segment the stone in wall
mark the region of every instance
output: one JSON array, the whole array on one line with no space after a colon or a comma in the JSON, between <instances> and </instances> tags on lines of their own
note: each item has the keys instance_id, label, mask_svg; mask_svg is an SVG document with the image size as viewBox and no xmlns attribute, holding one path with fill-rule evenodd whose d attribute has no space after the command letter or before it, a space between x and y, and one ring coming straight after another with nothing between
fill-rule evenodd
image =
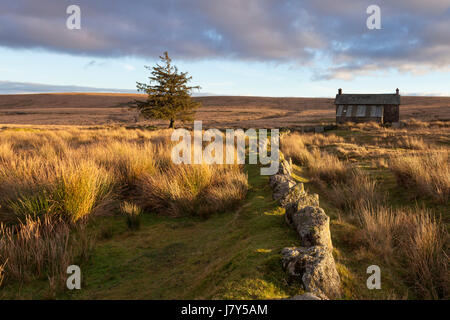
<instances>
[{"instance_id":1,"label":"stone in wall","mask_svg":"<svg viewBox=\"0 0 450 320\"><path fill-rule=\"evenodd\" d=\"M331 252L333 247L332 245L330 229L330 218L325 213L323 209L317 206L307 206L298 211L291 210L286 215L286 219L296 230L301 241L302 246L326 246Z\"/></svg>"},{"instance_id":2,"label":"stone in wall","mask_svg":"<svg viewBox=\"0 0 450 320\"><path fill-rule=\"evenodd\" d=\"M300 247L284 248L282 251L282 261L283 267L288 273L291 278L301 281L305 291L312 293L318 297L324 299L329 298L338 300L341 296L340 278L336 268L334 259L330 250L323 246L313 246L308 248Z\"/></svg>"},{"instance_id":3,"label":"stone in wall","mask_svg":"<svg viewBox=\"0 0 450 320\"><path fill-rule=\"evenodd\" d=\"M291 188L287 194L281 199L280 203L286 210L286 215L287 221L290 225L290 217L293 213L298 211L307 206L319 206L319 196L316 194L310 194L305 191L303 183L298 183L295 187Z\"/></svg>"},{"instance_id":4,"label":"stone in wall","mask_svg":"<svg viewBox=\"0 0 450 320\"><path fill-rule=\"evenodd\" d=\"M288 175L277 174L270 177L269 182L273 190L273 199L276 200L280 200L284 198L286 194L288 194L289 190L294 187L297 183Z\"/></svg>"}]
</instances>

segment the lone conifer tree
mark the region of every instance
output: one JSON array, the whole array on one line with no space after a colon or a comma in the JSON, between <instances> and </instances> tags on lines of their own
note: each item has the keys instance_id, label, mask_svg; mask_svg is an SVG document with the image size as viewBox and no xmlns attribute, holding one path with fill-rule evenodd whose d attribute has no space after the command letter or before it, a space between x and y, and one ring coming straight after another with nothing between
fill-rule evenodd
<instances>
[{"instance_id":1,"label":"lone conifer tree","mask_svg":"<svg viewBox=\"0 0 450 320\"><path fill-rule=\"evenodd\" d=\"M135 100L135 106L145 118L154 119L161 119L170 120L169 128L173 128L176 120L180 120L184 122L193 120L195 109L201 106L201 104L191 99L192 90L196 89L200 89L200 86L187 86L193 77L188 77L187 72L179 72L177 67L172 65L167 51L160 58L162 62L162 66L158 64L154 67L144 66L151 71L150 84L146 84L137 82L137 90L148 94L147 101L141 101Z\"/></svg>"}]
</instances>

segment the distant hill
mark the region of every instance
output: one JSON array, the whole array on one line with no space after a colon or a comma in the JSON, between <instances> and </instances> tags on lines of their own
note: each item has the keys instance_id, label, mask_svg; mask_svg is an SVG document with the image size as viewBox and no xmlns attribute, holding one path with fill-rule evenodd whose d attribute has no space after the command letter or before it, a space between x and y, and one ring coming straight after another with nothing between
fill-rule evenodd
<instances>
[{"instance_id":1,"label":"distant hill","mask_svg":"<svg viewBox=\"0 0 450 320\"><path fill-rule=\"evenodd\" d=\"M145 99L145 95L139 94L113 93L57 93L49 94L0 95L0 124L79 125L128 124L135 123L136 117L135 111L129 110L128 104L135 99ZM291 127L322 122L333 122L335 111L332 98L281 98L238 96L207 96L194 98L203 103L203 108L199 109L196 118L204 122L205 127L237 127L241 128L278 127ZM430 97L406 96L402 99L400 119L416 118L423 120L450 120L450 97ZM160 121L145 121L152 124L164 126L166 122Z\"/></svg>"}]
</instances>

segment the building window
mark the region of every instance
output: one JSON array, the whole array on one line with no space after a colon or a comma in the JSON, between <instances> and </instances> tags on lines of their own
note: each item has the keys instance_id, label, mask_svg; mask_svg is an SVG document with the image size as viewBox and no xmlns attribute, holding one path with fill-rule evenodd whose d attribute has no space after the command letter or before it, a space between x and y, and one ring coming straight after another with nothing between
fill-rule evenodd
<instances>
[{"instance_id":1,"label":"building window","mask_svg":"<svg viewBox=\"0 0 450 320\"><path fill-rule=\"evenodd\" d=\"M382 116L382 112L383 114L382 109L383 111L382 106L371 106L371 111L370 116L372 117L376 117L381 118Z\"/></svg>"},{"instance_id":2,"label":"building window","mask_svg":"<svg viewBox=\"0 0 450 320\"><path fill-rule=\"evenodd\" d=\"M337 116L342 116L343 109L343 105L338 105L337 114Z\"/></svg>"},{"instance_id":3,"label":"building window","mask_svg":"<svg viewBox=\"0 0 450 320\"><path fill-rule=\"evenodd\" d=\"M384 107L382 106L378 106L377 109L377 116L379 117L383 117L383 109Z\"/></svg>"},{"instance_id":4,"label":"building window","mask_svg":"<svg viewBox=\"0 0 450 320\"><path fill-rule=\"evenodd\" d=\"M346 117L351 117L352 115L352 111L353 107L354 106L351 105L347 106Z\"/></svg>"},{"instance_id":5,"label":"building window","mask_svg":"<svg viewBox=\"0 0 450 320\"><path fill-rule=\"evenodd\" d=\"M364 117L366 112L366 106L360 105L359 105L357 109L356 117Z\"/></svg>"}]
</instances>

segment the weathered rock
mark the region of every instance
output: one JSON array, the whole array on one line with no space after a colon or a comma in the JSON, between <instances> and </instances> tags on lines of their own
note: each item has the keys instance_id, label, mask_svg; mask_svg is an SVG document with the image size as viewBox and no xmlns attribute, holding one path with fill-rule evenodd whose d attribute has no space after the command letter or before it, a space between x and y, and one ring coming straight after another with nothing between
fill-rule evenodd
<instances>
[{"instance_id":1,"label":"weathered rock","mask_svg":"<svg viewBox=\"0 0 450 320\"><path fill-rule=\"evenodd\" d=\"M319 206L319 196L316 194L310 194L305 191L303 183L298 183L295 187L290 189L289 192L280 202L283 207L286 208L286 217L289 219L286 221L290 221L290 217L294 212L298 211L307 206Z\"/></svg>"},{"instance_id":2,"label":"weathered rock","mask_svg":"<svg viewBox=\"0 0 450 320\"><path fill-rule=\"evenodd\" d=\"M273 197L275 200L279 200L286 196L291 188L293 188L296 184L295 180L292 179L289 175L277 174L270 177L269 180L270 185L273 189Z\"/></svg>"},{"instance_id":3,"label":"weathered rock","mask_svg":"<svg viewBox=\"0 0 450 320\"><path fill-rule=\"evenodd\" d=\"M287 175L277 174L276 174L269 177L269 184L271 188L275 188L277 185L287 181L291 179L291 177Z\"/></svg>"},{"instance_id":4,"label":"weathered rock","mask_svg":"<svg viewBox=\"0 0 450 320\"><path fill-rule=\"evenodd\" d=\"M284 155L280 154L280 159L279 168L277 174L270 176L269 181L270 186L273 190L273 198L277 200L284 198L291 188L297 184L293 178L291 177L292 173L292 161L284 159Z\"/></svg>"},{"instance_id":5,"label":"weathered rock","mask_svg":"<svg viewBox=\"0 0 450 320\"><path fill-rule=\"evenodd\" d=\"M294 186L296 187L291 188L287 194L283 197L282 201L280 201L281 206L286 207L289 203L297 201L305 192L303 183L298 183Z\"/></svg>"},{"instance_id":6,"label":"weathered rock","mask_svg":"<svg viewBox=\"0 0 450 320\"><path fill-rule=\"evenodd\" d=\"M308 293L303 294L301 295L297 295L290 298L287 300L324 300L320 298L313 294L308 292Z\"/></svg>"},{"instance_id":7,"label":"weathered rock","mask_svg":"<svg viewBox=\"0 0 450 320\"><path fill-rule=\"evenodd\" d=\"M332 248L332 244L329 224L331 219L327 216L322 208L315 206L306 206L300 210L290 214L286 219L288 221L290 220L297 232L303 246L326 246L331 252Z\"/></svg>"},{"instance_id":8,"label":"weathered rock","mask_svg":"<svg viewBox=\"0 0 450 320\"><path fill-rule=\"evenodd\" d=\"M305 290L319 297L328 297L332 299L337 299L341 297L341 293L340 278L335 265L334 259L330 250L323 246L314 246L307 248L302 247L284 248L282 251L282 261L283 267L288 273L292 280L300 281Z\"/></svg>"}]
</instances>

